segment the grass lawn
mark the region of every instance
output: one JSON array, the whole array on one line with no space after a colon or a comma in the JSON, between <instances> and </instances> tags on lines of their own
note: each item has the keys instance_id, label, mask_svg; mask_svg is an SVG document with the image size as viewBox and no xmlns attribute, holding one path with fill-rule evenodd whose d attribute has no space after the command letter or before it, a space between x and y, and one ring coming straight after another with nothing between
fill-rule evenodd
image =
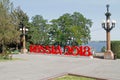
<instances>
[{"instance_id":1,"label":"grass lawn","mask_svg":"<svg viewBox=\"0 0 120 80\"><path fill-rule=\"evenodd\" d=\"M55 79L52 80L95 80L97 79L83 77L76 76L68 75L64 75L66 76L59 77Z\"/></svg>"}]
</instances>

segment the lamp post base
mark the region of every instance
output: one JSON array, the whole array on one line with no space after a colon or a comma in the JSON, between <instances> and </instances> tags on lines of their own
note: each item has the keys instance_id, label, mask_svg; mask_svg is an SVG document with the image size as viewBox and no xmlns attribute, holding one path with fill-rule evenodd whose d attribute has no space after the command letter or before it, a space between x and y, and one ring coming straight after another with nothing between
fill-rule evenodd
<instances>
[{"instance_id":1,"label":"lamp post base","mask_svg":"<svg viewBox=\"0 0 120 80\"><path fill-rule=\"evenodd\" d=\"M104 55L104 59L107 59L114 60L114 53L110 50L109 50L105 52Z\"/></svg>"},{"instance_id":2,"label":"lamp post base","mask_svg":"<svg viewBox=\"0 0 120 80\"><path fill-rule=\"evenodd\" d=\"M26 48L25 49L21 49L21 53L23 54L28 52Z\"/></svg>"}]
</instances>

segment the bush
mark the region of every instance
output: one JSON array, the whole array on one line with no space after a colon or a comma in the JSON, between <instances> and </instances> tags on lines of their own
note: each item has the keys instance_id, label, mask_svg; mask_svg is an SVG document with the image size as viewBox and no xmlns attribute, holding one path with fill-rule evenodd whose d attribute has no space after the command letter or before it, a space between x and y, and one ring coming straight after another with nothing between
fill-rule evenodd
<instances>
[{"instance_id":1,"label":"bush","mask_svg":"<svg viewBox=\"0 0 120 80\"><path fill-rule=\"evenodd\" d=\"M19 54L21 52L18 50L14 50L10 53L15 54Z\"/></svg>"},{"instance_id":2,"label":"bush","mask_svg":"<svg viewBox=\"0 0 120 80\"><path fill-rule=\"evenodd\" d=\"M120 59L120 41L112 41L111 44L111 49L116 56L116 57Z\"/></svg>"},{"instance_id":3,"label":"bush","mask_svg":"<svg viewBox=\"0 0 120 80\"><path fill-rule=\"evenodd\" d=\"M101 52L105 52L106 51L106 47L104 45L101 49Z\"/></svg>"},{"instance_id":4,"label":"bush","mask_svg":"<svg viewBox=\"0 0 120 80\"><path fill-rule=\"evenodd\" d=\"M0 59L4 59L9 60L7 59L12 59L12 55L10 50L8 48L5 52L0 54Z\"/></svg>"}]
</instances>

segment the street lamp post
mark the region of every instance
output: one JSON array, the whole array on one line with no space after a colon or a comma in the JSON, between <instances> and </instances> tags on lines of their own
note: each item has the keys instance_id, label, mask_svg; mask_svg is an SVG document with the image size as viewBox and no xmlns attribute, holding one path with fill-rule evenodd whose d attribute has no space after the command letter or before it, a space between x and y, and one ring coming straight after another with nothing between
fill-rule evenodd
<instances>
[{"instance_id":1,"label":"street lamp post","mask_svg":"<svg viewBox=\"0 0 120 80\"><path fill-rule=\"evenodd\" d=\"M27 52L26 45L26 40L25 35L27 30L28 32L28 30L23 24L21 29L20 27L20 32L21 30L23 35L22 38L22 46L21 53L26 53Z\"/></svg>"},{"instance_id":2,"label":"street lamp post","mask_svg":"<svg viewBox=\"0 0 120 80\"><path fill-rule=\"evenodd\" d=\"M114 54L111 50L111 45L110 36L110 32L115 26L115 21L111 21L113 22L111 24L110 19L111 13L109 11L109 5L106 5L107 9L107 12L105 13L106 19L107 20L102 23L102 26L106 32L106 45L107 49L104 55L104 58L107 59L114 59Z\"/></svg>"}]
</instances>

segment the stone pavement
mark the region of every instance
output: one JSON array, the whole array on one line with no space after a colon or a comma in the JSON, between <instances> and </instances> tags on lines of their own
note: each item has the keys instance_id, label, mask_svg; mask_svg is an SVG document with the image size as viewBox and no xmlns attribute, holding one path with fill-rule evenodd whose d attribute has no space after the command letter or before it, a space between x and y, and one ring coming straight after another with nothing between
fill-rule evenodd
<instances>
[{"instance_id":1,"label":"stone pavement","mask_svg":"<svg viewBox=\"0 0 120 80\"><path fill-rule=\"evenodd\" d=\"M17 55L13 55L13 57L18 58L22 58L22 60L10 61L4 62L0 62L0 80L44 80L42 79L47 80L49 78L60 74L69 73L81 75L93 77L96 77L111 80L120 80L120 61L119 59L115 60L111 60L97 59L91 59L87 57L70 57L53 55L29 54L19 54Z\"/></svg>"}]
</instances>

